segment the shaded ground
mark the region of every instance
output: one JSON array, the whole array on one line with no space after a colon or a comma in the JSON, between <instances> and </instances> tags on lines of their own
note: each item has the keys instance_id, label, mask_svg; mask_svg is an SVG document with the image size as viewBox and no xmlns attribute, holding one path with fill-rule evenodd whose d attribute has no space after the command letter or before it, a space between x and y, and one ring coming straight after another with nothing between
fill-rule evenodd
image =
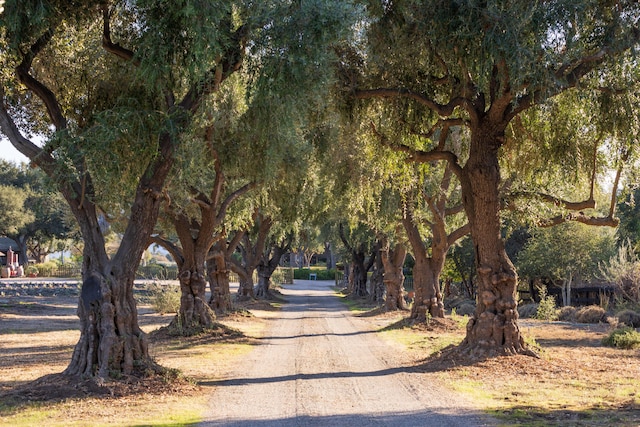
<instances>
[{"instance_id":1,"label":"shaded ground","mask_svg":"<svg viewBox=\"0 0 640 427\"><path fill-rule=\"evenodd\" d=\"M464 318L449 319L441 323L411 325L402 319L404 314L371 311L352 318L339 306L326 306L325 295L305 303L300 295L280 312L264 302L250 302L247 309L225 319L219 333L182 339L157 333L151 335L150 352L164 366L180 369L195 381L165 381L161 376L149 381L94 383L90 379L67 385L56 375L66 367L79 336L76 310L77 286L54 283L30 287L0 288L0 425L15 425L13 415L24 411L30 401L43 400L46 421L22 425L66 425L65 415L79 421L77 425L92 425L99 420L101 425L151 425L146 421L126 421L125 414L140 413L148 419L183 426L201 419L201 409L210 405L204 400L211 392L228 393L233 388L260 386L268 391L261 404L256 398L227 405L232 408L275 406L273 391L281 387L306 397L306 401L326 402L302 405L285 398L279 405L292 413L272 416L266 409L250 425L359 425L365 424L415 425L417 417L450 412L452 406L442 405L435 411L424 410L428 405L402 409L400 404L390 411L376 405L369 379L391 382L407 375L421 377L419 385L411 386L402 378L404 391L392 389L388 401L395 402L396 396L428 395L431 385L444 383L497 416L507 425L640 426L640 350L621 350L604 347L599 342L609 332L609 325L584 325L523 320L519 323L525 336L542 347L540 360L522 356L475 361L472 365L447 355L446 345L459 341L464 336ZM172 316L155 314L148 305L140 305L140 323L147 333L170 323ZM352 392L377 410L372 414L363 410L341 411L342 397ZM262 358L248 351L252 348L287 347L290 359ZM248 417L220 421L221 414L208 418L211 424L243 425ZM274 328L282 314L293 317L283 323L303 325L291 330ZM392 351L361 340L374 335L380 335ZM189 421L168 422L176 412L191 410ZM356 360L345 354L342 341L358 350ZM466 418L453 418L453 425L466 425ZM25 403L15 405L7 402L11 395ZM357 329L340 332L342 322ZM280 372L283 367L294 366L293 372ZM313 383L319 383L321 391L314 391ZM326 356L335 361L324 366ZM301 289L300 283L288 289Z\"/></svg>"}]
</instances>

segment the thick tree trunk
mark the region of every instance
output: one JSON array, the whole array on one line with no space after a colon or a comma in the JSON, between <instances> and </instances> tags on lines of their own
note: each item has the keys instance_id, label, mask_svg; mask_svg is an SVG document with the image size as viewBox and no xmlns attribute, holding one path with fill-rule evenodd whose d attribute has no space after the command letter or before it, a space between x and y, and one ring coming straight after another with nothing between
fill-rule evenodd
<instances>
[{"instance_id":1,"label":"thick tree trunk","mask_svg":"<svg viewBox=\"0 0 640 427\"><path fill-rule=\"evenodd\" d=\"M137 259L126 258L129 262L119 261L116 253L115 262L109 260L105 250L104 240L99 226L94 206L86 202L82 209L74 209L78 205L71 204L82 231L84 243L83 256L83 282L77 312L80 319L81 331L80 339L76 345L69 365L63 373L70 375L98 376L105 378L111 375L129 375L134 373L135 367L156 366L149 357L146 337L138 325L136 304L133 294L133 285L137 266L145 245L135 246L132 242L123 240L118 254L139 254ZM152 210L146 212L152 222L155 218Z\"/></svg>"},{"instance_id":2,"label":"thick tree trunk","mask_svg":"<svg viewBox=\"0 0 640 427\"><path fill-rule=\"evenodd\" d=\"M213 257L210 257L207 263L207 273L211 290L209 302L209 306L218 314L225 314L233 309L230 291L229 280L229 270L226 262L225 249L221 247L227 243L222 240L215 245Z\"/></svg>"},{"instance_id":3,"label":"thick tree trunk","mask_svg":"<svg viewBox=\"0 0 640 427\"><path fill-rule=\"evenodd\" d=\"M380 303L384 302L386 290L384 281L385 269L381 256L377 256L374 263L370 282L369 301L373 303Z\"/></svg>"},{"instance_id":4,"label":"thick tree trunk","mask_svg":"<svg viewBox=\"0 0 640 427\"><path fill-rule=\"evenodd\" d=\"M213 243L212 233L200 229L197 236L192 236L193 222L184 214L179 214L172 217L175 230L180 242L180 247L169 242L162 242L163 246L171 252L178 265L179 272L178 276L181 294L180 307L176 318L171 325L186 335L190 335L203 329L209 328L215 323L215 314L209 306L206 300L206 273L205 260Z\"/></svg>"},{"instance_id":5,"label":"thick tree trunk","mask_svg":"<svg viewBox=\"0 0 640 427\"><path fill-rule=\"evenodd\" d=\"M365 254L362 252L354 252L352 255L352 270L350 278L352 278L351 289L351 294L358 297L366 297L368 293L366 284L367 280L367 270L365 267Z\"/></svg>"},{"instance_id":6,"label":"thick tree trunk","mask_svg":"<svg viewBox=\"0 0 640 427\"><path fill-rule=\"evenodd\" d=\"M443 222L441 227L432 227L432 241L431 248L432 256L428 258L426 246L414 221L410 211L408 211L408 215L402 221L411 245L415 262L413 269L414 297L414 303L411 310L411 318L420 322L426 321L428 316L442 318L444 317L444 306L443 299L440 289L440 275L444 266L445 258L449 246Z\"/></svg>"},{"instance_id":7,"label":"thick tree trunk","mask_svg":"<svg viewBox=\"0 0 640 427\"><path fill-rule=\"evenodd\" d=\"M248 272L238 273L239 279L238 297L243 299L254 298L255 295L254 290L253 271L246 273Z\"/></svg>"},{"instance_id":8,"label":"thick tree trunk","mask_svg":"<svg viewBox=\"0 0 640 427\"><path fill-rule=\"evenodd\" d=\"M181 295L181 299L179 312L173 326L177 326L187 333L192 330L211 327L215 321L215 314L206 302L206 279L204 273L204 266L197 267L192 265L189 267L183 266L178 277L180 285Z\"/></svg>"},{"instance_id":9,"label":"thick tree trunk","mask_svg":"<svg viewBox=\"0 0 640 427\"><path fill-rule=\"evenodd\" d=\"M404 280L403 267L407 252L405 246L398 243L393 250L387 249L380 251L381 259L384 266L384 284L386 289L385 310L390 311L401 309L406 309L406 304L404 298Z\"/></svg>"},{"instance_id":10,"label":"thick tree trunk","mask_svg":"<svg viewBox=\"0 0 640 427\"><path fill-rule=\"evenodd\" d=\"M274 272L277 268L280 262L282 255L289 246L288 244L281 246L272 246L271 255L267 254L257 266L258 278L258 284L256 290L256 296L259 298L268 298L270 289L271 278Z\"/></svg>"},{"instance_id":11,"label":"thick tree trunk","mask_svg":"<svg viewBox=\"0 0 640 427\"><path fill-rule=\"evenodd\" d=\"M96 375L103 378L121 373L128 375L133 373L136 361L145 360L150 363L145 335L138 326L136 302L133 296L133 280L94 271L84 278L78 308L81 325L81 337L74 350L71 362L64 373L71 375Z\"/></svg>"},{"instance_id":12,"label":"thick tree trunk","mask_svg":"<svg viewBox=\"0 0 640 427\"><path fill-rule=\"evenodd\" d=\"M478 294L476 312L467 325L467 335L461 346L475 356L492 356L498 354L510 354L526 352L526 348L517 323L518 316L516 299L517 277L516 270L506 254L501 234L499 187L500 175L498 164L498 151L503 133L494 129L476 129L472 134L470 155L461 175L463 202L471 228L471 234L475 249L478 280L477 289Z\"/></svg>"},{"instance_id":13,"label":"thick tree trunk","mask_svg":"<svg viewBox=\"0 0 640 427\"><path fill-rule=\"evenodd\" d=\"M324 254L327 260L326 264L327 270L330 270L336 268L336 261L334 251L332 250L331 243L326 241L324 245L325 249Z\"/></svg>"},{"instance_id":14,"label":"thick tree trunk","mask_svg":"<svg viewBox=\"0 0 640 427\"><path fill-rule=\"evenodd\" d=\"M440 276L444 262L431 258L420 256L416 256L413 270L414 290L415 295L411 313L411 318L418 321L426 321L428 316L442 318L444 317L444 310L443 297L440 288Z\"/></svg>"}]
</instances>

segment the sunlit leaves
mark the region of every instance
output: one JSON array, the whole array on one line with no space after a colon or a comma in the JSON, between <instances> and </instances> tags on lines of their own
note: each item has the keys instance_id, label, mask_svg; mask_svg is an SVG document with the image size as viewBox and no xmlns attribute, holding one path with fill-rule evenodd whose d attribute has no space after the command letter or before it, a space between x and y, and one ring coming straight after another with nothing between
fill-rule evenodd
<instances>
[{"instance_id":1,"label":"sunlit leaves","mask_svg":"<svg viewBox=\"0 0 640 427\"><path fill-rule=\"evenodd\" d=\"M586 281L596 279L599 272L599 263L607 261L614 251L614 231L609 228L593 227L573 223L547 229L536 230L533 236L528 242L522 252L518 255L517 264L519 275L532 278L542 277L554 280L566 279L571 275L578 280L582 279Z\"/></svg>"}]
</instances>

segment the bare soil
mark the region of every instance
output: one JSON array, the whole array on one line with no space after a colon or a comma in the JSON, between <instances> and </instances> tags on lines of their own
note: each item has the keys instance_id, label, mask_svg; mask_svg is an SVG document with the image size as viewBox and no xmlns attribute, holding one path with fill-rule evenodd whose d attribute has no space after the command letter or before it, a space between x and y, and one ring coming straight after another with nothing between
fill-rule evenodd
<instances>
[{"instance_id":1,"label":"bare soil","mask_svg":"<svg viewBox=\"0 0 640 427\"><path fill-rule=\"evenodd\" d=\"M233 378L259 378L257 372L246 370L238 377L238 366L249 366L258 360L232 354L205 366L183 369L188 363L172 363L179 358L187 360L195 357L190 349L197 348L214 353L211 349L223 344L248 345L267 348L268 339L277 339L273 327L287 312L294 317L307 317L300 331L281 331L304 340L318 335L320 343L302 342L292 354L305 349L324 355L337 352L337 358L346 358L327 337L343 335L354 346L371 345L354 341L354 337L375 336L361 331L385 330L392 336L400 332L410 337L401 342L385 339L392 351L376 344L376 354L384 355L384 366L377 371L395 369L420 373L420 387L430 384L449 385L441 392L454 396L452 389L467 397L459 400L465 406L470 398L476 403L466 410L483 408L510 425L638 426L640 422L640 350L621 350L601 346L601 341L611 328L605 324L591 325L523 320L519 323L525 336L539 345L541 357L513 356L474 361L458 358L444 343L464 337L464 323L453 319L416 325L403 320L407 313L385 313L376 309L359 316L337 315L338 307L331 308L328 314L315 306L308 307L310 316L288 304L280 312L269 302L248 301L246 309L224 319L218 333L179 339L164 332L150 334L150 350L162 365L180 367L191 380L175 376L174 370L143 379L135 378L101 382L85 379L70 380L58 374L67 366L74 346L78 339L77 294L71 288L58 291L52 284L49 295L32 295L24 291L0 293L0 413L14 412L31 401L54 402L72 399L76 404L64 408L76 419L96 417L106 420L118 417L124 407L137 406L187 397L203 399L215 390L229 392ZM271 371L263 373L272 379L294 374L293 383L310 383L310 378L323 382L325 388L341 378L315 373L318 364L305 364L294 358L291 363L303 365L298 372L280 375ZM151 332L169 324L173 316L156 314L149 306L140 305L139 320L145 332ZM360 325L358 330L344 333L334 328L345 319ZM355 366L336 366L330 367L335 372L350 372L351 377L369 376L356 373ZM269 399L273 396L273 387L282 381L264 381ZM333 323L329 330L310 322L314 319ZM323 420L348 421L344 415ZM415 422L415 413L410 412L407 422ZM367 385L359 384L360 398ZM270 364L288 364L275 358ZM209 425L218 425L216 420L210 416ZM326 411L327 407L315 407L314 411ZM281 337L279 343L289 342Z\"/></svg>"}]
</instances>

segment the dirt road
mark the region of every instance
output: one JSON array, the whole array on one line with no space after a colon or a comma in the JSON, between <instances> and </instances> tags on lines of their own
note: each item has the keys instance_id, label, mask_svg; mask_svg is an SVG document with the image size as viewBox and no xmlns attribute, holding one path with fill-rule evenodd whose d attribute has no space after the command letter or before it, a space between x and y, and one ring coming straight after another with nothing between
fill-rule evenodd
<instances>
[{"instance_id":1,"label":"dirt road","mask_svg":"<svg viewBox=\"0 0 640 427\"><path fill-rule=\"evenodd\" d=\"M211 410L202 426L362 426L379 425L402 426L474 426L493 425L492 421L472 410L470 405L458 396L428 381L426 376L398 362L397 351L377 337L367 322L352 315L333 293L330 282L312 281L296 281L296 285L283 290L287 303L272 324L262 345L253 350L240 366L224 380L216 383L216 390L211 399Z\"/></svg>"}]
</instances>

